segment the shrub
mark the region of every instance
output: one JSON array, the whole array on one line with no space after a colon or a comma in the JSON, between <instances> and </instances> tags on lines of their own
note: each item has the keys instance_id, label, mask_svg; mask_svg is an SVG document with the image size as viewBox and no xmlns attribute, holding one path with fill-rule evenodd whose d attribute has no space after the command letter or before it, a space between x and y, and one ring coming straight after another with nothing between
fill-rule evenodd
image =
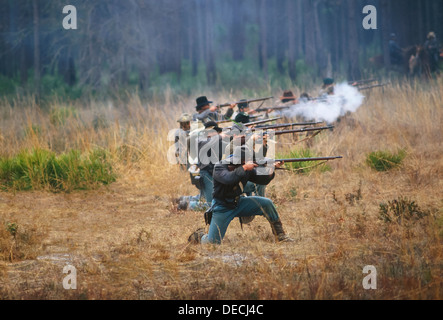
<instances>
[{"instance_id":1,"label":"shrub","mask_svg":"<svg viewBox=\"0 0 443 320\"><path fill-rule=\"evenodd\" d=\"M379 218L385 222L390 223L396 220L399 224L404 220L409 221L422 219L423 217L428 216L431 212L422 210L415 202L408 199L400 197L401 198L393 200L386 203L381 203L379 206Z\"/></svg>"},{"instance_id":2,"label":"shrub","mask_svg":"<svg viewBox=\"0 0 443 320\"><path fill-rule=\"evenodd\" d=\"M380 151L372 152L367 155L366 162L369 166L377 171L381 172L383 171L387 171L394 168L399 167L406 156L406 151L402 149L394 154L388 151Z\"/></svg>"},{"instance_id":3,"label":"shrub","mask_svg":"<svg viewBox=\"0 0 443 320\"><path fill-rule=\"evenodd\" d=\"M285 166L289 170L300 173L307 173L311 172L314 168L318 168L322 172L330 171L331 167L318 161L307 161L303 162L286 163ZM277 158L284 159L293 159L318 157L309 149L297 149L293 150L287 154L282 155Z\"/></svg>"},{"instance_id":4,"label":"shrub","mask_svg":"<svg viewBox=\"0 0 443 320\"><path fill-rule=\"evenodd\" d=\"M112 169L107 152L103 150L98 149L83 155L78 150L73 150L69 152L58 156L53 152L41 149L35 149L30 152L24 151L14 157L6 158L0 158L0 187L4 189L24 190L41 189L48 188L53 191L67 191L77 189L94 189L101 185L105 185L115 181L116 177Z\"/></svg>"},{"instance_id":5,"label":"shrub","mask_svg":"<svg viewBox=\"0 0 443 320\"><path fill-rule=\"evenodd\" d=\"M50 113L50 123L55 126L60 126L65 124L68 119L77 117L77 110L73 107L58 107L53 109L52 109Z\"/></svg>"}]
</instances>

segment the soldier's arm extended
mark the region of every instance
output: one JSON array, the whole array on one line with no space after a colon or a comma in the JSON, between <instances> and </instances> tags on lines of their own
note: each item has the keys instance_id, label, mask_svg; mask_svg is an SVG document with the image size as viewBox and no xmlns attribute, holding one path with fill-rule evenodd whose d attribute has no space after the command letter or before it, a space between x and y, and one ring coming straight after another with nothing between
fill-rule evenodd
<instances>
[{"instance_id":1,"label":"soldier's arm extended","mask_svg":"<svg viewBox=\"0 0 443 320\"><path fill-rule=\"evenodd\" d=\"M244 178L250 174L244 170L243 166L239 166L237 167L232 171L230 171L228 166L229 165L220 163L215 166L213 174L214 181L215 180L225 185L237 185Z\"/></svg>"},{"instance_id":2,"label":"soldier's arm extended","mask_svg":"<svg viewBox=\"0 0 443 320\"><path fill-rule=\"evenodd\" d=\"M267 185L273 180L275 176L275 172L273 169L267 168L261 168L258 170L263 170L263 169L268 171L267 174L259 174L256 168L250 176L249 181L259 185Z\"/></svg>"}]
</instances>

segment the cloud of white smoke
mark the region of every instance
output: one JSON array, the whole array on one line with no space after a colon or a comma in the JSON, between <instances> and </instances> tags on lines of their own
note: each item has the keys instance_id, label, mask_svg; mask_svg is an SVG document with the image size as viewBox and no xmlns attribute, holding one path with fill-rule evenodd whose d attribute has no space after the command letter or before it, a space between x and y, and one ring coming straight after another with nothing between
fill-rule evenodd
<instances>
[{"instance_id":1,"label":"cloud of white smoke","mask_svg":"<svg viewBox=\"0 0 443 320\"><path fill-rule=\"evenodd\" d=\"M349 112L353 113L363 104L364 97L356 88L345 83L342 83L335 86L334 94L317 100L302 102L295 105L289 109L284 111L284 115L290 117L301 116L305 118L305 120L324 121L330 124L336 121L339 117L343 116Z\"/></svg>"}]
</instances>

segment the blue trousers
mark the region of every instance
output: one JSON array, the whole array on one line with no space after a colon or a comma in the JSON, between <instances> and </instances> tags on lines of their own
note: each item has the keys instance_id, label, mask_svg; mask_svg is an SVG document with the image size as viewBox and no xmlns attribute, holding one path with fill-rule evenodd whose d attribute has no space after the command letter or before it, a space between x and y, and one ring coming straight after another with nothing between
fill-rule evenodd
<instances>
[{"instance_id":1,"label":"blue trousers","mask_svg":"<svg viewBox=\"0 0 443 320\"><path fill-rule=\"evenodd\" d=\"M201 169L200 174L201 195L205 199L207 204L210 205L212 202L213 196L212 198L213 188L213 181L212 172L206 170L202 170Z\"/></svg>"},{"instance_id":2,"label":"blue trousers","mask_svg":"<svg viewBox=\"0 0 443 320\"><path fill-rule=\"evenodd\" d=\"M279 216L273 202L269 199L262 197L241 197L236 208L232 209L225 206L217 204L213 201L213 209L212 220L209 229L209 233L201 238L201 243L206 244L211 243L216 244L220 244L225 235L225 234L230 223L233 219L237 217L264 216L269 222L273 222L279 220Z\"/></svg>"},{"instance_id":3,"label":"blue trousers","mask_svg":"<svg viewBox=\"0 0 443 320\"><path fill-rule=\"evenodd\" d=\"M261 197L265 197L265 193L266 187L265 185L261 185L255 184L249 181L248 181L244 189L244 193L248 196L252 196L254 192L256 196Z\"/></svg>"}]
</instances>

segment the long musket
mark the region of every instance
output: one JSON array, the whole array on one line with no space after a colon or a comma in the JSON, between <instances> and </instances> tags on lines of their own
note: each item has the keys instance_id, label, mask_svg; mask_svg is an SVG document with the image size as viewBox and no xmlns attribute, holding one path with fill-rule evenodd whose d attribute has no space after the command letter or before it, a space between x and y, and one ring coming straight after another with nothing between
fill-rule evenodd
<instances>
[{"instance_id":1,"label":"long musket","mask_svg":"<svg viewBox=\"0 0 443 320\"><path fill-rule=\"evenodd\" d=\"M340 159L344 158L341 156L333 156L329 157L322 157L302 158L280 159L265 159L257 161L253 161L253 163L261 167L265 167L270 164L276 163L277 162L292 163L322 161L328 161L333 160ZM237 165L232 164L234 165L230 165L230 171L234 170Z\"/></svg>"},{"instance_id":2,"label":"long musket","mask_svg":"<svg viewBox=\"0 0 443 320\"><path fill-rule=\"evenodd\" d=\"M256 102L261 102L269 100L275 98L272 96L270 97L262 98L246 100L247 101L239 101L232 104L237 104L246 103L248 104ZM231 103L227 103L223 104L217 105L218 108L222 108L231 106Z\"/></svg>"},{"instance_id":3,"label":"long musket","mask_svg":"<svg viewBox=\"0 0 443 320\"><path fill-rule=\"evenodd\" d=\"M276 159L272 161L274 162L278 162L293 163L300 162L319 161L326 161L338 159L342 159L344 157L340 156L333 156L331 157L319 157L305 158L301 158L283 159Z\"/></svg>"},{"instance_id":4,"label":"long musket","mask_svg":"<svg viewBox=\"0 0 443 320\"><path fill-rule=\"evenodd\" d=\"M264 159L256 161L254 161L254 163L261 167L264 167L270 164L276 163L276 162L293 163L305 162L324 161L328 161L333 160L340 159L344 158L341 156L332 156L328 157L320 157L304 158L300 158L280 159Z\"/></svg>"},{"instance_id":5,"label":"long musket","mask_svg":"<svg viewBox=\"0 0 443 320\"><path fill-rule=\"evenodd\" d=\"M294 105L289 105L291 106L278 106L266 108L259 108L254 111L258 112L265 112L269 110L282 110L291 108Z\"/></svg>"},{"instance_id":6,"label":"long musket","mask_svg":"<svg viewBox=\"0 0 443 320\"><path fill-rule=\"evenodd\" d=\"M267 134L272 133L276 135L276 136L281 135L295 133L309 132L316 131L321 131L325 130L332 129L335 127L333 126L327 126L323 127L317 127L298 129L291 130L273 131L270 132L264 131L263 134Z\"/></svg>"},{"instance_id":7,"label":"long musket","mask_svg":"<svg viewBox=\"0 0 443 320\"><path fill-rule=\"evenodd\" d=\"M372 83L378 81L377 79L367 79L365 80L349 81L348 84L354 86L359 86L365 84Z\"/></svg>"},{"instance_id":8,"label":"long musket","mask_svg":"<svg viewBox=\"0 0 443 320\"><path fill-rule=\"evenodd\" d=\"M303 123L290 123L274 125L271 125L257 126L253 128L250 129L254 130L260 130L275 129L293 126L305 126L321 124L324 122L305 122Z\"/></svg>"},{"instance_id":9,"label":"long musket","mask_svg":"<svg viewBox=\"0 0 443 320\"><path fill-rule=\"evenodd\" d=\"M368 86L360 88L358 88L359 91L366 90L374 88L387 86L389 84L378 84L376 85Z\"/></svg>"},{"instance_id":10,"label":"long musket","mask_svg":"<svg viewBox=\"0 0 443 320\"><path fill-rule=\"evenodd\" d=\"M227 119L229 120L224 120L214 121L218 124L232 123L235 121L232 119ZM260 115L256 116L250 116L250 119L255 119L260 117Z\"/></svg>"},{"instance_id":11,"label":"long musket","mask_svg":"<svg viewBox=\"0 0 443 320\"><path fill-rule=\"evenodd\" d=\"M282 119L282 117L275 117L277 118L273 118L262 120L257 121L244 124L244 125L248 127L257 125L270 122Z\"/></svg>"}]
</instances>

